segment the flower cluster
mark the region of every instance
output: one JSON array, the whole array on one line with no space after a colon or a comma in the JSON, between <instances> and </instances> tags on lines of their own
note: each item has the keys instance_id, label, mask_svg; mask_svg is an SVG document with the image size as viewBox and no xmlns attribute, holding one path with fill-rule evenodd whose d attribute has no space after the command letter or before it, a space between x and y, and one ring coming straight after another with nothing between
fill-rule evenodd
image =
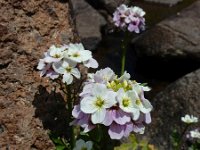
<instances>
[{"instance_id":1,"label":"flower cluster","mask_svg":"<svg viewBox=\"0 0 200 150\"><path fill-rule=\"evenodd\" d=\"M122 4L116 10L113 15L113 19L115 26L116 26L124 30L127 30L131 32L140 33L140 31L145 29L145 17L144 19L145 12L140 8L135 6L133 7L127 7L126 5Z\"/></svg>"},{"instance_id":2,"label":"flower cluster","mask_svg":"<svg viewBox=\"0 0 200 150\"><path fill-rule=\"evenodd\" d=\"M200 139L200 131L197 129L190 131L190 135L192 139L193 138Z\"/></svg>"},{"instance_id":3,"label":"flower cluster","mask_svg":"<svg viewBox=\"0 0 200 150\"><path fill-rule=\"evenodd\" d=\"M72 123L73 124L79 125L84 128L84 132L87 132L93 129L97 124L101 124L109 127L108 133L111 139L120 139L123 137L128 137L132 131L143 134L145 128L144 124L147 123L147 124L151 122L151 118L150 113L152 109L152 105L148 100L144 98L144 91L149 91L150 89L141 85L142 84L130 80L130 74L125 72L121 77L117 77L113 71L109 68L105 68L98 71L94 74L90 74L88 81L84 84L83 90L80 94L81 99L79 104L74 107L72 114L75 119Z\"/></svg>"},{"instance_id":4,"label":"flower cluster","mask_svg":"<svg viewBox=\"0 0 200 150\"><path fill-rule=\"evenodd\" d=\"M51 79L55 79L62 75L62 79L63 83L70 84L71 84L73 80L73 76L79 79L81 75L77 66L81 63L86 67L89 68L97 68L98 64L96 60L92 58L92 54L90 50L85 50L82 44L81 43L77 44L73 44L65 45L58 47L54 45L51 46L48 51L44 53L44 58L40 60L37 69L40 70L40 76L44 76L44 75L51 78Z\"/></svg>"},{"instance_id":5,"label":"flower cluster","mask_svg":"<svg viewBox=\"0 0 200 150\"><path fill-rule=\"evenodd\" d=\"M193 116L192 114L191 116L187 114L183 117L181 117L181 121L188 124L195 123L199 122L198 121L198 118Z\"/></svg>"}]
</instances>

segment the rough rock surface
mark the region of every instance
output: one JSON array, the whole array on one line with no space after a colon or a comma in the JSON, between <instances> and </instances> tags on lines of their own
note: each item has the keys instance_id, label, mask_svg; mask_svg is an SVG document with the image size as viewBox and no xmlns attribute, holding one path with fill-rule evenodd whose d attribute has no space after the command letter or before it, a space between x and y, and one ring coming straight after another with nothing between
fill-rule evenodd
<instances>
[{"instance_id":1,"label":"rough rock surface","mask_svg":"<svg viewBox=\"0 0 200 150\"><path fill-rule=\"evenodd\" d=\"M153 116L152 115L153 120L152 124L147 129L146 133L149 134L150 141L160 147L162 147L159 149L170 149L171 144L170 143L170 134L172 133L173 129L178 129L178 131L183 131L183 128L184 124L181 120L181 116L185 116L185 114L191 114L200 118L200 98L199 100L200 94L200 89L199 91L200 83L200 69L186 75L173 83L166 88L165 90L158 94L152 102L154 107Z\"/></svg>"},{"instance_id":2,"label":"rough rock surface","mask_svg":"<svg viewBox=\"0 0 200 150\"><path fill-rule=\"evenodd\" d=\"M200 16L197 14L200 14L200 1L198 0L190 6L179 13L177 15L167 19L156 25L155 27L148 31L142 36L135 41L134 46L139 56L156 56L166 58L175 57L196 59L194 60L200 61L200 26Z\"/></svg>"},{"instance_id":3,"label":"rough rock surface","mask_svg":"<svg viewBox=\"0 0 200 150\"><path fill-rule=\"evenodd\" d=\"M182 0L144 0L148 2L153 2L157 3L166 4L171 6L177 4L179 2L184 1Z\"/></svg>"},{"instance_id":4,"label":"rough rock surface","mask_svg":"<svg viewBox=\"0 0 200 150\"><path fill-rule=\"evenodd\" d=\"M84 0L72 0L71 2L75 19L76 24L76 28L81 39L84 45L87 49L94 49L101 40L102 39L101 34L101 27L105 25L106 23L106 22L103 16L102 16L91 6Z\"/></svg>"},{"instance_id":5,"label":"rough rock surface","mask_svg":"<svg viewBox=\"0 0 200 150\"><path fill-rule=\"evenodd\" d=\"M99 0L102 4L107 10L109 12L112 14L119 5L123 3L123 4L127 4L131 1L127 0Z\"/></svg>"},{"instance_id":6,"label":"rough rock surface","mask_svg":"<svg viewBox=\"0 0 200 150\"><path fill-rule=\"evenodd\" d=\"M38 60L51 44L61 44L69 42L70 38L73 38L72 29L69 23L69 7L67 1L45 0L32 0L28 1L22 0L0 0L0 7L0 55L0 149L21 150L30 149L47 150L54 149L54 146L47 133L47 129L52 131L56 130L58 131L62 130L66 127L66 123L64 121L66 116L63 98L57 91L51 92L52 87L47 79L39 77L36 67L38 62ZM59 109L59 112L54 111Z\"/></svg>"}]
</instances>

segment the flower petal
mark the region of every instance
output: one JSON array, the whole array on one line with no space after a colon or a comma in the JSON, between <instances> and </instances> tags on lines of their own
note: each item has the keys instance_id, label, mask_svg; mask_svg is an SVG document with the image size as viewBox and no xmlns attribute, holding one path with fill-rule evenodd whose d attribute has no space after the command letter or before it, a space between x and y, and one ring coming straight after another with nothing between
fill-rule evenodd
<instances>
[{"instance_id":1,"label":"flower petal","mask_svg":"<svg viewBox=\"0 0 200 150\"><path fill-rule=\"evenodd\" d=\"M127 125L126 123L126 127L124 133L124 137L128 137L133 130L133 124L132 123L128 123Z\"/></svg>"},{"instance_id":2,"label":"flower petal","mask_svg":"<svg viewBox=\"0 0 200 150\"><path fill-rule=\"evenodd\" d=\"M113 111L112 110L108 110L107 109L105 118L102 123L103 124L106 126L110 126L112 124L113 120L113 115L115 115Z\"/></svg>"},{"instance_id":3,"label":"flower petal","mask_svg":"<svg viewBox=\"0 0 200 150\"><path fill-rule=\"evenodd\" d=\"M92 97L86 96L88 97L84 97L81 101L80 105L81 111L82 111L87 114L90 114L96 112L98 108L96 106L95 108L94 101L94 97Z\"/></svg>"},{"instance_id":4,"label":"flower petal","mask_svg":"<svg viewBox=\"0 0 200 150\"><path fill-rule=\"evenodd\" d=\"M116 110L116 112L114 116L113 117L114 121L118 124L123 125L127 123L128 121L129 123L131 119L130 115L124 112L120 109L118 110Z\"/></svg>"},{"instance_id":5,"label":"flower petal","mask_svg":"<svg viewBox=\"0 0 200 150\"><path fill-rule=\"evenodd\" d=\"M66 72L63 76L63 81L62 79L63 83L67 83L67 85L71 84L73 80L73 79L72 75L71 75L67 73Z\"/></svg>"},{"instance_id":6,"label":"flower petal","mask_svg":"<svg viewBox=\"0 0 200 150\"><path fill-rule=\"evenodd\" d=\"M104 108L109 108L116 104L117 103L116 98L116 93L111 91L109 91L105 93L103 97L105 99L105 103Z\"/></svg>"},{"instance_id":7,"label":"flower petal","mask_svg":"<svg viewBox=\"0 0 200 150\"><path fill-rule=\"evenodd\" d=\"M93 69L98 68L98 63L95 59L91 58L87 61L85 61L83 62L84 66L86 66L88 68L95 68Z\"/></svg>"},{"instance_id":8,"label":"flower petal","mask_svg":"<svg viewBox=\"0 0 200 150\"><path fill-rule=\"evenodd\" d=\"M62 62L56 62L55 64L54 62L52 66L53 68L57 73L64 74L65 70L62 66Z\"/></svg>"},{"instance_id":9,"label":"flower petal","mask_svg":"<svg viewBox=\"0 0 200 150\"><path fill-rule=\"evenodd\" d=\"M150 124L152 120L151 121L151 117L150 113L146 113L145 116L145 123Z\"/></svg>"},{"instance_id":10,"label":"flower petal","mask_svg":"<svg viewBox=\"0 0 200 150\"><path fill-rule=\"evenodd\" d=\"M93 145L92 141L87 141L86 144L87 150L91 150Z\"/></svg>"},{"instance_id":11,"label":"flower petal","mask_svg":"<svg viewBox=\"0 0 200 150\"><path fill-rule=\"evenodd\" d=\"M142 105L139 105L139 109L140 107L141 112L145 113L145 114L150 112L153 108L153 107L150 102L146 99L144 99L142 100L143 104L144 105L140 104Z\"/></svg>"},{"instance_id":12,"label":"flower petal","mask_svg":"<svg viewBox=\"0 0 200 150\"><path fill-rule=\"evenodd\" d=\"M138 120L140 116L140 112L139 109L134 109L134 110L132 114L132 119L134 120Z\"/></svg>"},{"instance_id":13,"label":"flower petal","mask_svg":"<svg viewBox=\"0 0 200 150\"><path fill-rule=\"evenodd\" d=\"M72 76L73 75L78 79L79 79L81 75L80 74L79 70L77 68L73 68L71 72Z\"/></svg>"},{"instance_id":14,"label":"flower petal","mask_svg":"<svg viewBox=\"0 0 200 150\"><path fill-rule=\"evenodd\" d=\"M124 136L124 132L125 126L123 125L119 125L115 123L111 124L111 125L108 131L109 134L111 139L120 139Z\"/></svg>"},{"instance_id":15,"label":"flower petal","mask_svg":"<svg viewBox=\"0 0 200 150\"><path fill-rule=\"evenodd\" d=\"M95 124L102 123L105 118L106 114L106 109L99 109L91 115L91 120L93 124Z\"/></svg>"}]
</instances>

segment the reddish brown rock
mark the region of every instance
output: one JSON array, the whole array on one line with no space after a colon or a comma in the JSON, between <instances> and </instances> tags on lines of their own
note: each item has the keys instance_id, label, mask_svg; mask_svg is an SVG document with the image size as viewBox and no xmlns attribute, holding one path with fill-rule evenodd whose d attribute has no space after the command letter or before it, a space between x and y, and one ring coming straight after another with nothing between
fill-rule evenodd
<instances>
[{"instance_id":1,"label":"reddish brown rock","mask_svg":"<svg viewBox=\"0 0 200 150\"><path fill-rule=\"evenodd\" d=\"M53 131L58 131L58 135L65 136L67 130L65 120L66 116L65 103L61 94L56 91L52 91L53 87L46 78L40 78L36 68L38 60L51 44L63 44L68 42L73 39L73 35L72 28L70 24L69 6L67 1L45 0L32 0L28 1L22 0L2 0L0 3L0 49L1 53L0 54L0 149L8 149L12 150L16 149L20 150L27 149L49 150L54 149L54 146L48 135L48 130Z\"/></svg>"}]
</instances>

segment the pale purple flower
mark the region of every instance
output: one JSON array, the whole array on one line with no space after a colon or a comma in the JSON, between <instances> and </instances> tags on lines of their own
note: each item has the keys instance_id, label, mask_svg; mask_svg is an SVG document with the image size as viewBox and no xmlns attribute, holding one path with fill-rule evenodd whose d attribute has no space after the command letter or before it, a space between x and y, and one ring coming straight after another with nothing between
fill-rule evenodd
<instances>
[{"instance_id":1,"label":"pale purple flower","mask_svg":"<svg viewBox=\"0 0 200 150\"><path fill-rule=\"evenodd\" d=\"M130 122L131 118L131 114L129 114L125 112L118 108L116 110L115 108L113 109L108 110L107 109L105 118L102 123L103 124L106 126L109 126L110 125L114 122L120 125L123 125L129 122Z\"/></svg>"},{"instance_id":2,"label":"pale purple flower","mask_svg":"<svg viewBox=\"0 0 200 150\"><path fill-rule=\"evenodd\" d=\"M136 7L127 7L126 5L122 4L116 10L113 15L113 21L116 27L118 27L122 29L123 30L127 30L131 32L140 33L140 31L145 29L145 21L144 17L145 13L141 8L134 6Z\"/></svg>"},{"instance_id":3,"label":"pale purple flower","mask_svg":"<svg viewBox=\"0 0 200 150\"><path fill-rule=\"evenodd\" d=\"M108 68L102 69L98 71L94 74L94 81L97 83L104 83L104 84L108 82L109 81L113 80L115 76L115 74L112 69L111 69L107 67Z\"/></svg>"},{"instance_id":4,"label":"pale purple flower","mask_svg":"<svg viewBox=\"0 0 200 150\"><path fill-rule=\"evenodd\" d=\"M128 137L130 134L130 133L134 131L136 133L143 134L144 132L144 126L142 125L132 124L134 123L131 122L127 123L123 125L121 125L114 123L111 124L108 131L109 134L111 139L120 139L124 137Z\"/></svg>"},{"instance_id":5,"label":"pale purple flower","mask_svg":"<svg viewBox=\"0 0 200 150\"><path fill-rule=\"evenodd\" d=\"M80 125L83 129L84 127L84 132L88 132L92 130L92 129L96 127L94 126L96 125L92 124L91 119L91 115L83 113L80 109L80 105L75 105L72 112L72 116L75 118L76 118L72 123L71 121L71 125Z\"/></svg>"},{"instance_id":6,"label":"pale purple flower","mask_svg":"<svg viewBox=\"0 0 200 150\"><path fill-rule=\"evenodd\" d=\"M127 16L128 11L128 7L125 5L123 4L119 6L115 12L114 11L113 18L114 24L118 27L124 28L126 25L125 20Z\"/></svg>"},{"instance_id":7,"label":"pale purple flower","mask_svg":"<svg viewBox=\"0 0 200 150\"><path fill-rule=\"evenodd\" d=\"M44 59L40 59L38 64L37 69L40 70L40 77L41 77L45 75L47 77L52 78L50 79L55 79L59 77L59 74L53 70L52 65L52 63L46 63Z\"/></svg>"},{"instance_id":8,"label":"pale purple flower","mask_svg":"<svg viewBox=\"0 0 200 150\"><path fill-rule=\"evenodd\" d=\"M48 52L45 52L44 54L44 58L39 60L39 62L37 68L39 71L40 69L40 75L41 77L45 75L47 77L52 78L50 79L55 79L59 77L59 73L54 70L52 66L53 64L53 63L61 61L61 60L63 57L63 53L65 48L63 47L64 48L59 48L54 45L53 45L49 48Z\"/></svg>"},{"instance_id":9,"label":"pale purple flower","mask_svg":"<svg viewBox=\"0 0 200 150\"><path fill-rule=\"evenodd\" d=\"M131 132L143 134L145 128L144 124L148 124L151 123L151 117L150 113L152 110L152 106L150 102L144 97L144 91L149 91L150 89L141 85L135 81L130 81L130 75L126 71L121 77L117 77L113 71L109 68L105 68L100 70L93 74L89 74L89 78L84 84L83 89L79 96L80 96L80 102L74 109L72 113L75 119L73 123L79 125L84 128L84 132L87 132L94 128L97 124L101 124L109 127L108 133L111 139L120 139L129 136Z\"/></svg>"},{"instance_id":10,"label":"pale purple flower","mask_svg":"<svg viewBox=\"0 0 200 150\"><path fill-rule=\"evenodd\" d=\"M38 64L37 69L40 70L40 77L44 76L48 77L52 79L57 79L61 74L63 77L62 81L68 85L72 83L73 81L73 77L75 77L79 80L81 75L79 69L75 67L81 63L86 67L89 68L95 68L99 67L97 61L93 58L92 57L91 51L87 50L85 50L82 44L78 43L74 44L70 43L69 45L63 45L59 47L54 46L53 44L44 55L43 59L40 59Z\"/></svg>"}]
</instances>

